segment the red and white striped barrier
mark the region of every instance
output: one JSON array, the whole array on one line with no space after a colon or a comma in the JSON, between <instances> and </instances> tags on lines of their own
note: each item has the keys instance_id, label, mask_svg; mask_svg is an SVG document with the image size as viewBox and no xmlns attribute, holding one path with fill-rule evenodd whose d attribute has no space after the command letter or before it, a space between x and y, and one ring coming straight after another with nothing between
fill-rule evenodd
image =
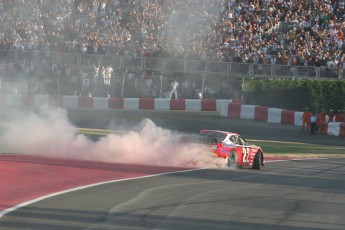
<instances>
[{"instance_id":1,"label":"red and white striped barrier","mask_svg":"<svg viewBox=\"0 0 345 230\"><path fill-rule=\"evenodd\" d=\"M80 96L60 96L38 95L0 95L0 107L34 108L36 108L44 105L60 107L68 109L92 109L105 110L109 109L132 110L148 110L171 111L175 110L186 111L219 111L222 104L234 103L239 101L219 99L177 99L155 98L104 98Z\"/></svg>"},{"instance_id":2,"label":"red and white striped barrier","mask_svg":"<svg viewBox=\"0 0 345 230\"><path fill-rule=\"evenodd\" d=\"M231 103L227 104L222 104L220 111L220 115L224 117L236 118L240 119L244 119L274 123L286 124L298 126L302 125L302 119L303 112L298 112L290 110L266 107L254 105L248 105L242 104Z\"/></svg>"},{"instance_id":3,"label":"red and white striped barrier","mask_svg":"<svg viewBox=\"0 0 345 230\"><path fill-rule=\"evenodd\" d=\"M298 112L290 110L272 108L254 105L250 105L230 103L227 104L223 103L220 109L220 115L224 117L252 120L273 123L294 125L295 126L302 126L302 119L303 112ZM325 122L320 125L320 132L323 134L333 136L345 137L345 123L341 122ZM325 117L328 119L328 116Z\"/></svg>"},{"instance_id":4,"label":"red and white striped barrier","mask_svg":"<svg viewBox=\"0 0 345 230\"><path fill-rule=\"evenodd\" d=\"M320 132L323 134L333 136L345 137L345 123L341 122L330 122L328 123L324 122L326 123L321 124L320 128Z\"/></svg>"}]
</instances>

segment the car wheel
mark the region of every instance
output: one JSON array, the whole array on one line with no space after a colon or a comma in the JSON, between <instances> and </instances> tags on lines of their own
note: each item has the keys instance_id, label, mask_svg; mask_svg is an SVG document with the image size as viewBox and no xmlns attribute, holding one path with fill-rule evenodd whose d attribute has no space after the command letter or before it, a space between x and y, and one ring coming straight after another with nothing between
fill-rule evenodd
<instances>
[{"instance_id":1,"label":"car wheel","mask_svg":"<svg viewBox=\"0 0 345 230\"><path fill-rule=\"evenodd\" d=\"M234 150L230 152L227 158L227 166L230 168L237 168L237 155L236 150L235 152Z\"/></svg>"},{"instance_id":2,"label":"car wheel","mask_svg":"<svg viewBox=\"0 0 345 230\"><path fill-rule=\"evenodd\" d=\"M255 169L261 169L262 163L262 154L261 152L257 152L254 159L252 168Z\"/></svg>"}]
</instances>

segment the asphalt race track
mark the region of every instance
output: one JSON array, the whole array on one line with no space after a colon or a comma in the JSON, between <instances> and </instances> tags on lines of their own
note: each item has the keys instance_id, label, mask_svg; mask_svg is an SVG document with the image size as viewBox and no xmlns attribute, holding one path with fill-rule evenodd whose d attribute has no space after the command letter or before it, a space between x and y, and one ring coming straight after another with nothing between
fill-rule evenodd
<instances>
[{"instance_id":1,"label":"asphalt race track","mask_svg":"<svg viewBox=\"0 0 345 230\"><path fill-rule=\"evenodd\" d=\"M308 131L303 131L298 127L287 125L275 124L248 120L230 119L221 117L215 112L186 112L172 111L168 112L146 111L142 111L138 112L134 111L113 111L112 120L104 119L99 119L96 123L95 119L74 119L73 121L77 126L95 128L113 128L113 124L116 124L116 129L123 128L130 129L134 129L141 120L145 118L151 119L157 126L181 132L192 133L199 132L200 129L204 129L225 130L240 133L244 138L251 139L276 140L281 141L291 141L295 142L319 144L341 146L345 146L344 138L323 135L318 133L317 135L309 135ZM96 112L94 117L97 117Z\"/></svg>"},{"instance_id":2,"label":"asphalt race track","mask_svg":"<svg viewBox=\"0 0 345 230\"><path fill-rule=\"evenodd\" d=\"M345 158L333 158L270 162L261 170L239 169L203 169L132 180L125 180L67 193L37 202L10 213L0 219L0 230L22 230L24 229L37 230L64 229L69 230L86 229L90 230L121 229L213 229L293 229L297 230L326 229L345 229L344 215L345 211ZM219 118L212 114L199 116L193 113L186 114L150 113L143 112L138 117L150 117L158 126L190 133L203 129L230 129L248 138L294 141L344 146L344 139L320 135L312 136L296 127ZM103 128L109 125L105 120L93 125L87 120L76 120L75 123L83 126L87 125ZM130 122L135 126L135 118ZM117 121L123 124L124 120Z\"/></svg>"},{"instance_id":3,"label":"asphalt race track","mask_svg":"<svg viewBox=\"0 0 345 230\"><path fill-rule=\"evenodd\" d=\"M345 211L344 159L330 159L326 160L315 160L268 163L264 170L215 170L209 169L185 173L175 174L136 180L124 181L74 192L44 200L13 212L1 219L0 224L1 229L74 229L194 229L325 229L344 229L343 215Z\"/></svg>"}]
</instances>

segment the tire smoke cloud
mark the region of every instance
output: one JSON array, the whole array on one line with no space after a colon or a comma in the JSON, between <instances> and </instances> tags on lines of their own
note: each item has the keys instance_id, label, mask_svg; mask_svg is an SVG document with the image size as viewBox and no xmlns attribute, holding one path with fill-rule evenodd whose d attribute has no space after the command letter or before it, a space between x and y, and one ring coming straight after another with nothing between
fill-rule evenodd
<instances>
[{"instance_id":1,"label":"tire smoke cloud","mask_svg":"<svg viewBox=\"0 0 345 230\"><path fill-rule=\"evenodd\" d=\"M52 157L119 163L141 164L158 166L189 167L210 167L212 168L225 167L225 160L210 156L207 146L195 143L191 143L184 140L185 134L172 131L158 126L150 119L144 119L136 125L135 130L131 129L120 133L112 133L102 137L97 141L93 141L85 135L78 133L78 129L69 121L66 110L59 108L42 107L38 113L27 113L23 114L19 113L14 116L10 122L14 124L9 127L1 136L0 144L7 153L12 153L31 154ZM112 123L112 129L116 130L116 124Z\"/></svg>"}]
</instances>

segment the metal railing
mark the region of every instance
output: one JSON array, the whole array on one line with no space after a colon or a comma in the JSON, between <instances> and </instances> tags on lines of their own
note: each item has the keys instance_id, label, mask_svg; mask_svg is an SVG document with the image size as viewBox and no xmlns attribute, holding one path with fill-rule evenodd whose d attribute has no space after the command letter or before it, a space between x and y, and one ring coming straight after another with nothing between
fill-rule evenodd
<instances>
[{"instance_id":1,"label":"metal railing","mask_svg":"<svg viewBox=\"0 0 345 230\"><path fill-rule=\"evenodd\" d=\"M219 75L229 77L235 77L237 76L255 78L270 78L299 79L342 79L344 76L343 70L338 68L329 68L324 66L320 67L312 66L292 66L282 65L260 64L231 62L209 61L182 59L162 58L140 57L118 56L91 54L69 53L63 53L40 51L4 50L0 50L0 62L4 63L33 63L37 65L41 63L50 63L72 65L91 66L95 64L102 66L111 66L116 71L129 70L140 71L149 70L165 73L199 74L208 76Z\"/></svg>"}]
</instances>

